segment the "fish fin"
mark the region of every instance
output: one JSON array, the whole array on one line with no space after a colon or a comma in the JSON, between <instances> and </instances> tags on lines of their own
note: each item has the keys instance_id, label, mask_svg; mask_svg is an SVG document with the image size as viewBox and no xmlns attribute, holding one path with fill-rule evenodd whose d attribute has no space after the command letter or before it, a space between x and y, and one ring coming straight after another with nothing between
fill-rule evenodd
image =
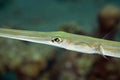
<instances>
[{"instance_id":1,"label":"fish fin","mask_svg":"<svg viewBox=\"0 0 120 80\"><path fill-rule=\"evenodd\" d=\"M111 35L112 37L112 32L114 31L111 31L104 36L103 37L102 39L106 39L110 37Z\"/></svg>"},{"instance_id":2,"label":"fish fin","mask_svg":"<svg viewBox=\"0 0 120 80\"><path fill-rule=\"evenodd\" d=\"M104 50L101 43L100 45L99 43L99 49L100 53L105 59L109 60L105 55Z\"/></svg>"}]
</instances>

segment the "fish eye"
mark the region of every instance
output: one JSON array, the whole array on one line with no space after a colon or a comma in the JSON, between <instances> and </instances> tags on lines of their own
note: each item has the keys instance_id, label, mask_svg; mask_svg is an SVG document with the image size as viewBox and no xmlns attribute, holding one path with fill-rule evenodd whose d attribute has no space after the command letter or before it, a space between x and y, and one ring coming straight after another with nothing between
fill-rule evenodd
<instances>
[{"instance_id":1,"label":"fish eye","mask_svg":"<svg viewBox=\"0 0 120 80\"><path fill-rule=\"evenodd\" d=\"M57 38L53 38L52 41L53 42L57 42L58 43L62 42L62 39L59 37L55 37Z\"/></svg>"}]
</instances>

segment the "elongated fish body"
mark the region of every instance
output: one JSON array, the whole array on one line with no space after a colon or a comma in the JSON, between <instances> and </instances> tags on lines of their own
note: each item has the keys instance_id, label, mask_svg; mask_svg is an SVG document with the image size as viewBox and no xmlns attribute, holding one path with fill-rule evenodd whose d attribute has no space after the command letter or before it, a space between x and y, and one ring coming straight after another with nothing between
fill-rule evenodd
<instances>
[{"instance_id":1,"label":"elongated fish body","mask_svg":"<svg viewBox=\"0 0 120 80\"><path fill-rule=\"evenodd\" d=\"M98 54L105 55L109 56L116 57L120 58L120 42L115 41L111 41L102 39L94 38L86 36L79 35L68 33L62 31L50 32L44 32L30 31L22 30L8 29L0 28L0 37L10 38L14 39L27 41L32 42L44 44L60 47L65 49L79 52L91 54L97 53Z\"/></svg>"}]
</instances>

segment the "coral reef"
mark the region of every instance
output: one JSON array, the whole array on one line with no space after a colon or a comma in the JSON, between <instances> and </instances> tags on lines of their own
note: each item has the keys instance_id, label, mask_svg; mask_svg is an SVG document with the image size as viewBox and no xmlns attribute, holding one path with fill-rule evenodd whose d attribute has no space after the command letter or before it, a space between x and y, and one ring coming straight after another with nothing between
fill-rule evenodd
<instances>
[{"instance_id":1,"label":"coral reef","mask_svg":"<svg viewBox=\"0 0 120 80\"><path fill-rule=\"evenodd\" d=\"M54 55L54 48L52 47L47 46L38 44L30 43L28 43L16 40L1 38L0 39L0 59L1 57L0 64L0 73L5 73L6 71L10 71L12 70L17 72L18 75L19 73L21 78L21 74L24 78L24 76L33 77L33 78L37 76L41 70L43 70L46 66L47 60Z\"/></svg>"},{"instance_id":2,"label":"coral reef","mask_svg":"<svg viewBox=\"0 0 120 80\"><path fill-rule=\"evenodd\" d=\"M100 11L98 15L98 23L99 27L98 31L97 31L95 36L101 38L103 38L111 40L115 39L115 34L117 33L118 25L119 27L120 17L120 10L117 6L113 5L107 5L103 7Z\"/></svg>"}]
</instances>

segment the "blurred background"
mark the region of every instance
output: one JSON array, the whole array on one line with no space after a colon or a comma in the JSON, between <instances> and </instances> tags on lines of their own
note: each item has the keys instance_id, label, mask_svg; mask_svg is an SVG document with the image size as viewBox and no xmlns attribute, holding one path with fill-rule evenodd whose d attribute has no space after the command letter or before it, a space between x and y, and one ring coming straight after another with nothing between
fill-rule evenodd
<instances>
[{"instance_id":1,"label":"blurred background","mask_svg":"<svg viewBox=\"0 0 120 80\"><path fill-rule=\"evenodd\" d=\"M82 35L92 36L93 37L100 38L117 41L120 41L120 24L119 26L120 18L120 1L118 0L0 0L0 27L26 30L43 31L57 31L61 30L67 32ZM118 58L109 57L107 56L105 57L101 55L92 55L86 54L70 51L64 49L58 48L51 46L34 43L29 42L10 39L4 38L0 38L0 80L120 80L120 59Z\"/></svg>"}]
</instances>

